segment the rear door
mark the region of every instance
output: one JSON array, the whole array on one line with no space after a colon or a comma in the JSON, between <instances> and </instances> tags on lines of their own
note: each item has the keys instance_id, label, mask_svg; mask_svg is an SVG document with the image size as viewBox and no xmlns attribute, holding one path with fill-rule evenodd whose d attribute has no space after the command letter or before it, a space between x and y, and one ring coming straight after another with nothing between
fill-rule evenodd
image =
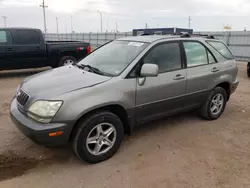
<instances>
[{"instance_id":1,"label":"rear door","mask_svg":"<svg viewBox=\"0 0 250 188\"><path fill-rule=\"evenodd\" d=\"M42 37L37 30L21 29L20 30L16 30L14 34L14 41L15 59L17 68L31 68L44 66L46 54L46 50L43 38L40 37Z\"/></svg>"},{"instance_id":2,"label":"rear door","mask_svg":"<svg viewBox=\"0 0 250 188\"><path fill-rule=\"evenodd\" d=\"M178 41L170 42L161 43L152 48L142 60L143 63L154 63L158 65L159 69L159 75L156 77L146 77L144 84L139 81L144 78L138 78L137 81L136 106L136 115L139 122L145 121L161 116L171 113L183 107L182 98L185 94L186 84L186 72L183 66L181 55L180 45Z\"/></svg>"},{"instance_id":3,"label":"rear door","mask_svg":"<svg viewBox=\"0 0 250 188\"><path fill-rule=\"evenodd\" d=\"M186 90L187 97L186 104L189 105L199 105L205 101L210 90L211 85L216 79L216 77L218 77L220 73L220 69L219 65L217 61L208 48L207 48L201 43L197 41L183 41L183 46L186 58L187 85Z\"/></svg>"},{"instance_id":4,"label":"rear door","mask_svg":"<svg viewBox=\"0 0 250 188\"><path fill-rule=\"evenodd\" d=\"M14 53L11 34L10 31L3 29L5 30L0 30L0 70L12 69L11 68L11 61L14 56Z\"/></svg>"}]
</instances>

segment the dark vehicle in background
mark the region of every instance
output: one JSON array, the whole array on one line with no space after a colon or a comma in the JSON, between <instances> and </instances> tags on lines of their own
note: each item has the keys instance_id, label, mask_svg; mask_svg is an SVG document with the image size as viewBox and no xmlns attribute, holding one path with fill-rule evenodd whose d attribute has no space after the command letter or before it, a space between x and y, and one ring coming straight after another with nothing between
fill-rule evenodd
<instances>
[{"instance_id":1,"label":"dark vehicle in background","mask_svg":"<svg viewBox=\"0 0 250 188\"><path fill-rule=\"evenodd\" d=\"M53 68L74 63L88 55L92 51L89 43L78 41L45 41L43 34L40 29L18 28L0 28L0 70L21 69L42 67L49 66Z\"/></svg>"}]
</instances>

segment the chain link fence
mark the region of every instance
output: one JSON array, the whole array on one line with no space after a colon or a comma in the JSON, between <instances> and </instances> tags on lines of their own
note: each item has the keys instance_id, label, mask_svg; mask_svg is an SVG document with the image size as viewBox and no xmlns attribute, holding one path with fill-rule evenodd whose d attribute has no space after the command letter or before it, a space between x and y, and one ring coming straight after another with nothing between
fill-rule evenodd
<instances>
[{"instance_id":1,"label":"chain link fence","mask_svg":"<svg viewBox=\"0 0 250 188\"><path fill-rule=\"evenodd\" d=\"M222 40L229 46L237 60L248 61L250 61L250 31L233 31L231 32L195 32L195 34L207 34L212 35L216 38L218 38ZM89 32L91 33L80 33L64 34L60 34L50 33L45 35L46 40L49 41L83 41L88 42L91 44L92 48L95 48L104 44L112 40L119 38L131 36L133 35L132 32L122 32L116 33L112 32L100 33L95 33Z\"/></svg>"},{"instance_id":2,"label":"chain link fence","mask_svg":"<svg viewBox=\"0 0 250 188\"><path fill-rule=\"evenodd\" d=\"M104 32L106 33L81 33L63 34L58 34L50 33L45 35L45 39L48 41L82 41L89 42L92 47L95 48L100 46L112 40L125 37L132 36L132 32L113 33L109 32Z\"/></svg>"}]
</instances>

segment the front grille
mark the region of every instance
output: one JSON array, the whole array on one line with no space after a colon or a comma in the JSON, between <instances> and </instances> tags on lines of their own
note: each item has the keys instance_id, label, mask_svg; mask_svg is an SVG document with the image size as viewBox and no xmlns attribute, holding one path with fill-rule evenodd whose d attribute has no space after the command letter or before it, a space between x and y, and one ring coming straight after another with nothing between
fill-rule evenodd
<instances>
[{"instance_id":1,"label":"front grille","mask_svg":"<svg viewBox=\"0 0 250 188\"><path fill-rule=\"evenodd\" d=\"M29 98L29 95L22 90L20 90L17 94L17 100L19 103L20 104L23 106L25 105Z\"/></svg>"}]
</instances>

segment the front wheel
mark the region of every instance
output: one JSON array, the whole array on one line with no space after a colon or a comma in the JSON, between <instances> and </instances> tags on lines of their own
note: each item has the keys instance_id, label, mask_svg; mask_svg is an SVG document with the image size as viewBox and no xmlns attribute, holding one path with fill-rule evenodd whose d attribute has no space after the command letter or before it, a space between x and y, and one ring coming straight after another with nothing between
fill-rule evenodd
<instances>
[{"instance_id":1,"label":"front wheel","mask_svg":"<svg viewBox=\"0 0 250 188\"><path fill-rule=\"evenodd\" d=\"M111 157L116 153L120 146L123 139L124 133L123 125L121 121L117 116L110 112L104 111L105 112L100 112L90 115L85 118L79 123L77 133L73 141L73 147L74 151L79 158L90 163L97 163L106 160Z\"/></svg>"},{"instance_id":2,"label":"front wheel","mask_svg":"<svg viewBox=\"0 0 250 188\"><path fill-rule=\"evenodd\" d=\"M217 88L214 88L207 99L206 103L202 106L201 111L201 116L206 119L209 120L214 120L219 118L222 114L223 113L226 106L227 100L227 94L224 88L220 87L215 87Z\"/></svg>"}]
</instances>

